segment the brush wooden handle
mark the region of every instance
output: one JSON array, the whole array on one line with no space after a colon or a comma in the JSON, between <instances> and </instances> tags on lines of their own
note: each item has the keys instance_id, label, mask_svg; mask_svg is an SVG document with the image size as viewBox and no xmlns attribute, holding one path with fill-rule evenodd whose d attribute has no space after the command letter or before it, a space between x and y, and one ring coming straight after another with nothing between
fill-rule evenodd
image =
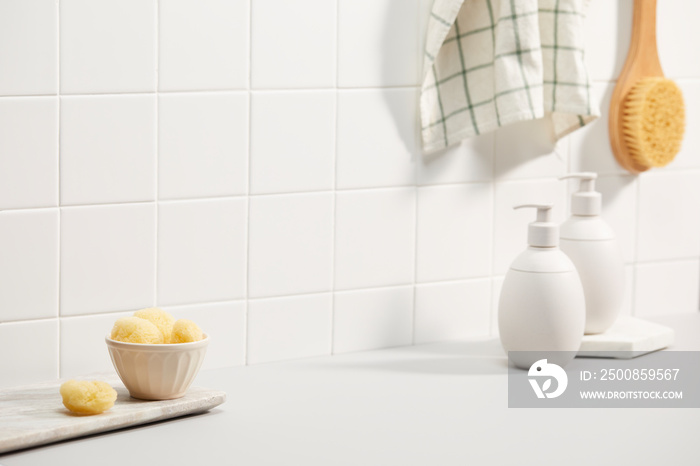
<instances>
[{"instance_id":1,"label":"brush wooden handle","mask_svg":"<svg viewBox=\"0 0 700 466\"><path fill-rule=\"evenodd\" d=\"M635 174L648 170L650 168L637 163L630 155L623 136L623 112L625 99L632 86L641 79L647 77L664 77L658 54L656 38L656 6L657 0L635 0L634 7L632 36L630 46L624 67L619 77L612 96L609 114L609 130L611 146L616 159L622 167Z\"/></svg>"}]
</instances>

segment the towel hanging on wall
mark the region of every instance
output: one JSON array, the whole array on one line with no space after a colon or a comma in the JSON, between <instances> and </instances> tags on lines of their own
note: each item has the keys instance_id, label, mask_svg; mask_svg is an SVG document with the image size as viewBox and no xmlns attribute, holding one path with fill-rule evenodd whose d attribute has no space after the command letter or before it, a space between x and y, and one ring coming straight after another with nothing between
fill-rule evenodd
<instances>
[{"instance_id":1,"label":"towel hanging on wall","mask_svg":"<svg viewBox=\"0 0 700 466\"><path fill-rule=\"evenodd\" d=\"M421 111L423 146L427 153L456 143L468 137L484 133L513 122L546 117L550 119L554 141L594 120L600 115L591 88L584 57L583 25L589 0L435 0L430 17L427 35L421 96Z\"/></svg>"}]
</instances>

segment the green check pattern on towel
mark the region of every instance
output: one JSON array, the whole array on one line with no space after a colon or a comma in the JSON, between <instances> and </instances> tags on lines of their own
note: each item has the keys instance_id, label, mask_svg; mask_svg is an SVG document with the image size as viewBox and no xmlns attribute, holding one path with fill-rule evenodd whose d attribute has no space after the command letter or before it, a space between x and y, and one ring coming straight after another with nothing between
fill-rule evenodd
<instances>
[{"instance_id":1,"label":"green check pattern on towel","mask_svg":"<svg viewBox=\"0 0 700 466\"><path fill-rule=\"evenodd\" d=\"M594 120L600 115L592 93L584 57L583 26L588 0L435 0L431 13L427 36L421 97L422 134L424 150L430 152L449 146L469 137L491 131L509 123L546 117L551 121L552 137L556 140Z\"/></svg>"}]
</instances>

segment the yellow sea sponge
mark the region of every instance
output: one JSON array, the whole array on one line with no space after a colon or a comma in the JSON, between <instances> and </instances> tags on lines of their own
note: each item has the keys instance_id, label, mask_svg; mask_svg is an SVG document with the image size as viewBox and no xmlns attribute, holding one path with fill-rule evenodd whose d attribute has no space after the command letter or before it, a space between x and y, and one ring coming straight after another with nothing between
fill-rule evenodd
<instances>
[{"instance_id":1,"label":"yellow sea sponge","mask_svg":"<svg viewBox=\"0 0 700 466\"><path fill-rule=\"evenodd\" d=\"M665 166L671 162L680 149L685 127L685 113L682 93L679 87L669 79L657 77L647 77L636 82L625 99L623 118L623 133L630 154L635 161L646 168Z\"/></svg>"},{"instance_id":2,"label":"yellow sea sponge","mask_svg":"<svg viewBox=\"0 0 700 466\"><path fill-rule=\"evenodd\" d=\"M154 324L160 331L163 336L163 343L169 343L172 332L172 330L175 319L168 313L159 308L146 308L135 312L134 316L147 320Z\"/></svg>"},{"instance_id":3,"label":"yellow sea sponge","mask_svg":"<svg viewBox=\"0 0 700 466\"><path fill-rule=\"evenodd\" d=\"M203 339L203 332L193 321L185 319L179 319L174 323L170 343L183 343L199 341Z\"/></svg>"},{"instance_id":4,"label":"yellow sea sponge","mask_svg":"<svg viewBox=\"0 0 700 466\"><path fill-rule=\"evenodd\" d=\"M109 384L99 381L83 381L69 380L61 385L60 392L64 406L72 412L80 414L99 414L113 407L114 403L117 398L117 393Z\"/></svg>"},{"instance_id":5,"label":"yellow sea sponge","mask_svg":"<svg viewBox=\"0 0 700 466\"><path fill-rule=\"evenodd\" d=\"M163 335L156 325L149 321L138 317L122 317L116 321L113 327L110 338L113 340L131 343L152 344L162 344L164 341Z\"/></svg>"}]
</instances>

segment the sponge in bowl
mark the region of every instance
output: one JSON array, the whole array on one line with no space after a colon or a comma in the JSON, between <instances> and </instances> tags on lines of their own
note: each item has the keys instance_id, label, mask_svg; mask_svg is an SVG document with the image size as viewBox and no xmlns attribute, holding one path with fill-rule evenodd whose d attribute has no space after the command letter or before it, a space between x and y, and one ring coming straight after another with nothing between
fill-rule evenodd
<instances>
[{"instance_id":1,"label":"sponge in bowl","mask_svg":"<svg viewBox=\"0 0 700 466\"><path fill-rule=\"evenodd\" d=\"M170 343L183 343L199 341L203 339L203 332L193 321L185 319L179 319L174 323Z\"/></svg>"},{"instance_id":2,"label":"sponge in bowl","mask_svg":"<svg viewBox=\"0 0 700 466\"><path fill-rule=\"evenodd\" d=\"M157 326L148 320L138 317L122 317L115 322L110 337L113 340L130 343L151 344L161 344L165 341L163 335Z\"/></svg>"},{"instance_id":3,"label":"sponge in bowl","mask_svg":"<svg viewBox=\"0 0 700 466\"><path fill-rule=\"evenodd\" d=\"M113 407L115 401L117 397L117 393L109 384L99 381L83 381L69 380L61 385L60 390L64 406L72 412L79 414L99 414Z\"/></svg>"},{"instance_id":4,"label":"sponge in bowl","mask_svg":"<svg viewBox=\"0 0 700 466\"><path fill-rule=\"evenodd\" d=\"M134 313L134 316L147 320L155 325L160 331L163 336L163 343L170 343L170 340L175 319L168 313L159 308L148 308L139 310Z\"/></svg>"}]
</instances>

